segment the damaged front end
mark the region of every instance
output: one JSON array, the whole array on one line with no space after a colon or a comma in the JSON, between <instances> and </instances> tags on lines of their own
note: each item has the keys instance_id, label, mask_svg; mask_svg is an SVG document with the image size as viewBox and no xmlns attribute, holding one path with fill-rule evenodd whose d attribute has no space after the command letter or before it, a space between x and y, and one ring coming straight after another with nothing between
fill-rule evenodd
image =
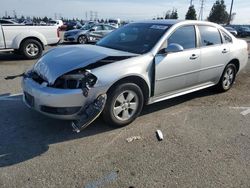
<instances>
[{"instance_id":1,"label":"damaged front end","mask_svg":"<svg viewBox=\"0 0 250 188\"><path fill-rule=\"evenodd\" d=\"M99 94L94 91L90 95L90 90L95 86L98 81L97 77L92 74L90 70L83 69L79 69L67 73L57 78L53 84L49 84L47 80L40 75L34 70L27 72L23 78L24 80L27 79L31 80L39 85L39 89L45 91L50 90L55 91L59 91L61 96L56 97L53 91L51 96L50 93L43 94L43 98L39 98L40 94L31 93L34 89L29 90L25 90L26 87L24 87L24 92L25 96L33 97L33 103L37 101L38 105L29 105L30 100L25 99L29 107L34 107L39 106L38 110L53 117L51 114L61 115L61 116L74 114L74 119L72 122L72 126L75 132L79 132L85 128L99 116L103 110L106 102L107 94ZM77 100L82 107L76 107L78 102L74 102L71 106L67 101L68 97L66 95L62 97L63 93L67 93L69 91L71 92L78 91L78 96L84 100L78 99ZM47 99L53 95L54 99L59 101L50 105L47 101L45 106L41 103L46 100L44 95L47 95ZM82 92L82 97L79 91L80 88ZM71 99L75 97L70 96Z\"/></svg>"},{"instance_id":2,"label":"damaged front end","mask_svg":"<svg viewBox=\"0 0 250 188\"><path fill-rule=\"evenodd\" d=\"M90 70L83 70L79 69L81 70L76 70L66 74L58 78L53 85L53 87L57 88L66 89L75 89L79 88L82 90L82 94L86 97L88 97L89 91L95 85L97 81L97 77L96 76L92 74ZM72 125L74 131L78 133L82 130L84 129L96 119L100 115L103 110L106 103L107 95L105 94L101 94L91 103L83 105L77 116L80 117L76 120L72 121L71 125Z\"/></svg>"}]
</instances>

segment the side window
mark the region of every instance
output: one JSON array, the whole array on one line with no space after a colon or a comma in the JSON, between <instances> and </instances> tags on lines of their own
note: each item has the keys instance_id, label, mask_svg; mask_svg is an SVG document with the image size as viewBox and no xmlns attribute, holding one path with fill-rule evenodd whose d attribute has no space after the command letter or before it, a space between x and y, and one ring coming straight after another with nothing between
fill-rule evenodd
<instances>
[{"instance_id":1,"label":"side window","mask_svg":"<svg viewBox=\"0 0 250 188\"><path fill-rule=\"evenodd\" d=\"M210 26L198 26L200 33L201 41L201 45L203 46L207 46L220 44L222 43L220 34L217 28Z\"/></svg>"},{"instance_id":2,"label":"side window","mask_svg":"<svg viewBox=\"0 0 250 188\"><path fill-rule=\"evenodd\" d=\"M103 25L105 31L106 30L113 30L113 28L107 25Z\"/></svg>"},{"instance_id":3,"label":"side window","mask_svg":"<svg viewBox=\"0 0 250 188\"><path fill-rule=\"evenodd\" d=\"M232 42L232 38L227 34L223 31L221 31L224 41L224 43L231 43Z\"/></svg>"},{"instance_id":4,"label":"side window","mask_svg":"<svg viewBox=\"0 0 250 188\"><path fill-rule=\"evenodd\" d=\"M179 44L180 45L185 49L189 49L197 47L196 46L196 39L195 30L194 26L183 26L175 31L168 39L168 44L175 43Z\"/></svg>"},{"instance_id":5,"label":"side window","mask_svg":"<svg viewBox=\"0 0 250 188\"><path fill-rule=\"evenodd\" d=\"M102 29L104 28L100 25L97 25L99 26L96 26L96 31L104 30Z\"/></svg>"}]
</instances>

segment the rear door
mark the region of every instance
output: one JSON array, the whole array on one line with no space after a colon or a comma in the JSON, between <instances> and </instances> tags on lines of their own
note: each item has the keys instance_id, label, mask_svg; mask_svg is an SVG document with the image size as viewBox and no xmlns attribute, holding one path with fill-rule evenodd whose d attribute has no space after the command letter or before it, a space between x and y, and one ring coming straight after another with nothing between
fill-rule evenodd
<instances>
[{"instance_id":1,"label":"rear door","mask_svg":"<svg viewBox=\"0 0 250 188\"><path fill-rule=\"evenodd\" d=\"M169 44L173 43L181 45L184 49L183 51L165 54L157 54L155 58L155 97L159 96L174 92L178 92L190 87L195 86L198 82L198 78L200 66L200 49L197 49L196 36L196 30L194 25L190 25L188 26L183 26L179 28L168 38L167 43Z\"/></svg>"},{"instance_id":2,"label":"rear door","mask_svg":"<svg viewBox=\"0 0 250 188\"><path fill-rule=\"evenodd\" d=\"M206 83L210 82L214 83L218 82L219 79L226 63L227 63L229 59L228 55L230 50L230 46L226 43L223 43L221 35L219 31L216 27L205 25L199 25L198 28L200 37L201 61L201 70L199 76L199 82L202 83Z\"/></svg>"},{"instance_id":3,"label":"rear door","mask_svg":"<svg viewBox=\"0 0 250 188\"><path fill-rule=\"evenodd\" d=\"M2 28L2 26L0 23L0 49L4 49L5 47L4 36Z\"/></svg>"}]
</instances>

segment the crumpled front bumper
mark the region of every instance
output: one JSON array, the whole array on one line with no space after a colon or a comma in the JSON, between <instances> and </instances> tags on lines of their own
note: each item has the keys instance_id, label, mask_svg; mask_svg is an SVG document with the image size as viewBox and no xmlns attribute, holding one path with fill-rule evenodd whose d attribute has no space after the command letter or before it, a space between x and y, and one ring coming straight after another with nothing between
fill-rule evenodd
<instances>
[{"instance_id":1,"label":"crumpled front bumper","mask_svg":"<svg viewBox=\"0 0 250 188\"><path fill-rule=\"evenodd\" d=\"M26 105L30 108L34 109L39 112L48 116L59 119L70 120L74 120L79 118L78 114L82 106L86 105L89 101L93 101L95 96L92 96L90 92L88 97L83 96L82 89L59 89L45 86L41 85L30 78L23 78L22 82L22 86L24 94L23 100Z\"/></svg>"}]
</instances>

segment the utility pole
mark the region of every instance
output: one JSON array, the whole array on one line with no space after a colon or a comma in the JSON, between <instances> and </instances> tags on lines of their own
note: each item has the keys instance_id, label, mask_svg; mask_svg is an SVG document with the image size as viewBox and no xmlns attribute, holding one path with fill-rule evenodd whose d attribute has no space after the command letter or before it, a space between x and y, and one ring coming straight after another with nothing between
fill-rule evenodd
<instances>
[{"instance_id":1,"label":"utility pole","mask_svg":"<svg viewBox=\"0 0 250 188\"><path fill-rule=\"evenodd\" d=\"M94 20L93 19L93 11L90 11L90 21Z\"/></svg>"},{"instance_id":2,"label":"utility pole","mask_svg":"<svg viewBox=\"0 0 250 188\"><path fill-rule=\"evenodd\" d=\"M88 19L88 14L87 10L85 14L86 20L87 22Z\"/></svg>"},{"instance_id":3,"label":"utility pole","mask_svg":"<svg viewBox=\"0 0 250 188\"><path fill-rule=\"evenodd\" d=\"M190 6L194 5L193 4L193 0L190 0Z\"/></svg>"},{"instance_id":4,"label":"utility pole","mask_svg":"<svg viewBox=\"0 0 250 188\"><path fill-rule=\"evenodd\" d=\"M232 17L232 11L234 0L232 0L231 3L230 12L228 20L228 26L230 24Z\"/></svg>"},{"instance_id":5,"label":"utility pole","mask_svg":"<svg viewBox=\"0 0 250 188\"><path fill-rule=\"evenodd\" d=\"M203 18L204 6L205 0L200 0L201 4L199 16L198 20L199 18L199 20L203 20Z\"/></svg>"}]
</instances>

